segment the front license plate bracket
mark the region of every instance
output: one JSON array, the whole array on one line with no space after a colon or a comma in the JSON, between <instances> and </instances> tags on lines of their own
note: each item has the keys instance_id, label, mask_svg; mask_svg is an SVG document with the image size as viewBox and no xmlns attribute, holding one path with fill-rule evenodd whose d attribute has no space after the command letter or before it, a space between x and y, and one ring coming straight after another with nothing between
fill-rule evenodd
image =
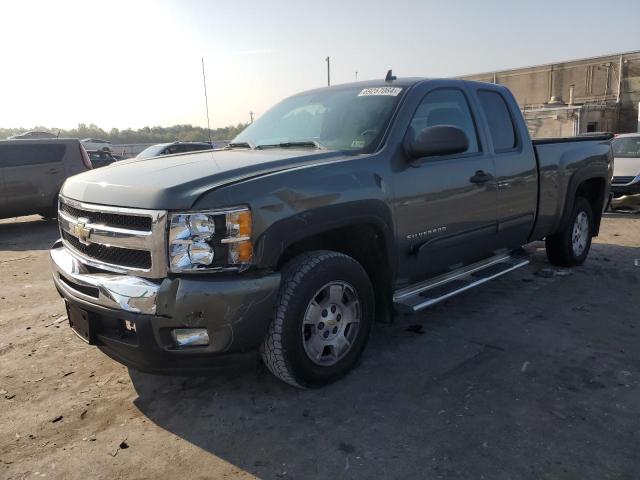
<instances>
[{"instance_id":1,"label":"front license plate bracket","mask_svg":"<svg viewBox=\"0 0 640 480\"><path fill-rule=\"evenodd\" d=\"M93 343L91 334L91 330L88 312L72 305L66 303L67 314L70 326L76 335L84 341L89 344Z\"/></svg>"}]
</instances>

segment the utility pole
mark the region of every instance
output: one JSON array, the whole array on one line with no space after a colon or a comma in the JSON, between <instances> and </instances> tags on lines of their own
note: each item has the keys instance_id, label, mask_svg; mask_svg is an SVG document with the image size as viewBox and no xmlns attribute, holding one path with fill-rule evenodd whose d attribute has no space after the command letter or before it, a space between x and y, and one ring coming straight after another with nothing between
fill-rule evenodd
<instances>
[{"instance_id":1,"label":"utility pole","mask_svg":"<svg viewBox=\"0 0 640 480\"><path fill-rule=\"evenodd\" d=\"M358 78L358 71L355 71L355 79L357 82Z\"/></svg>"},{"instance_id":2,"label":"utility pole","mask_svg":"<svg viewBox=\"0 0 640 480\"><path fill-rule=\"evenodd\" d=\"M254 119L254 112L250 111L249 113L250 117L250 123L253 123Z\"/></svg>"},{"instance_id":3,"label":"utility pole","mask_svg":"<svg viewBox=\"0 0 640 480\"><path fill-rule=\"evenodd\" d=\"M327 85L329 86L331 85L330 76L330 57L328 56L326 57L327 67Z\"/></svg>"},{"instance_id":4,"label":"utility pole","mask_svg":"<svg viewBox=\"0 0 640 480\"><path fill-rule=\"evenodd\" d=\"M201 59L202 63L202 70L204 90L205 101L207 121L207 126L209 141L209 143L212 143L212 138L211 134L209 114L208 103L206 83L205 68L204 62L204 58L202 57Z\"/></svg>"}]
</instances>

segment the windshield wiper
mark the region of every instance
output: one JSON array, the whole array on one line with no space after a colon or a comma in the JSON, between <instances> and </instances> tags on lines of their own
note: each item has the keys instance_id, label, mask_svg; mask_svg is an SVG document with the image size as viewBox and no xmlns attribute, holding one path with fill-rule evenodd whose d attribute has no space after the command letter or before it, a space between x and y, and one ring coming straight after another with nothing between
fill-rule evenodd
<instances>
[{"instance_id":1,"label":"windshield wiper","mask_svg":"<svg viewBox=\"0 0 640 480\"><path fill-rule=\"evenodd\" d=\"M244 148L253 149L255 148L251 143L244 141L246 142L241 142L229 143L226 148L230 149L237 148Z\"/></svg>"},{"instance_id":2,"label":"windshield wiper","mask_svg":"<svg viewBox=\"0 0 640 480\"><path fill-rule=\"evenodd\" d=\"M306 147L310 147L318 149L324 149L324 147L318 142L314 140L307 140L303 141L299 141L283 142L276 144L262 144L255 147L256 149L279 148L294 148L299 147L303 148Z\"/></svg>"}]
</instances>

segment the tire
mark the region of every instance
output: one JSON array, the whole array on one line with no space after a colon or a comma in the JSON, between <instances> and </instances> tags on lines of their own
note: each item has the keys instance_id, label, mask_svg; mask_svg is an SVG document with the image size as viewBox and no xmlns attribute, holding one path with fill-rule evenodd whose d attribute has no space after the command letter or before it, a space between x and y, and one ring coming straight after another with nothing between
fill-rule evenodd
<instances>
[{"instance_id":1,"label":"tire","mask_svg":"<svg viewBox=\"0 0 640 480\"><path fill-rule=\"evenodd\" d=\"M56 195L52 206L48 209L38 213L45 220L56 220L58 215L58 195Z\"/></svg>"},{"instance_id":2,"label":"tire","mask_svg":"<svg viewBox=\"0 0 640 480\"><path fill-rule=\"evenodd\" d=\"M260 348L262 359L270 371L282 381L299 388L318 387L335 381L351 370L360 358L369 337L374 317L374 297L372 285L364 269L356 260L342 253L320 250L301 254L286 264L282 271L282 278L272 322ZM346 344L342 338L348 339Z\"/></svg>"},{"instance_id":3,"label":"tire","mask_svg":"<svg viewBox=\"0 0 640 480\"><path fill-rule=\"evenodd\" d=\"M594 222L594 218L591 205L588 200L583 197L576 197L570 218L564 230L545 239L546 250L549 261L556 266L570 267L583 264L587 257L590 249L593 234Z\"/></svg>"}]
</instances>

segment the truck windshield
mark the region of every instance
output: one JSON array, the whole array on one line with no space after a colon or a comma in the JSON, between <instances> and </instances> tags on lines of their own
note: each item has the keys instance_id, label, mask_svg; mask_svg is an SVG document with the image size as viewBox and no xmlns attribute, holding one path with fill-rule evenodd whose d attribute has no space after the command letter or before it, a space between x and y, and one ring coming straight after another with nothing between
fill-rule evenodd
<instances>
[{"instance_id":1,"label":"truck windshield","mask_svg":"<svg viewBox=\"0 0 640 480\"><path fill-rule=\"evenodd\" d=\"M376 148L404 91L401 87L382 86L370 88L354 87L334 88L297 95L286 99L274 106L247 128L231 142L231 145L260 148L321 148L367 153Z\"/></svg>"},{"instance_id":2,"label":"truck windshield","mask_svg":"<svg viewBox=\"0 0 640 480\"><path fill-rule=\"evenodd\" d=\"M627 137L621 137L615 138L612 142L612 146L613 152L615 157L640 157L640 134L639 136Z\"/></svg>"},{"instance_id":3,"label":"truck windshield","mask_svg":"<svg viewBox=\"0 0 640 480\"><path fill-rule=\"evenodd\" d=\"M159 155L166 146L167 145L154 145L147 148L141 152L136 156L136 158L143 159L154 157Z\"/></svg>"}]
</instances>

